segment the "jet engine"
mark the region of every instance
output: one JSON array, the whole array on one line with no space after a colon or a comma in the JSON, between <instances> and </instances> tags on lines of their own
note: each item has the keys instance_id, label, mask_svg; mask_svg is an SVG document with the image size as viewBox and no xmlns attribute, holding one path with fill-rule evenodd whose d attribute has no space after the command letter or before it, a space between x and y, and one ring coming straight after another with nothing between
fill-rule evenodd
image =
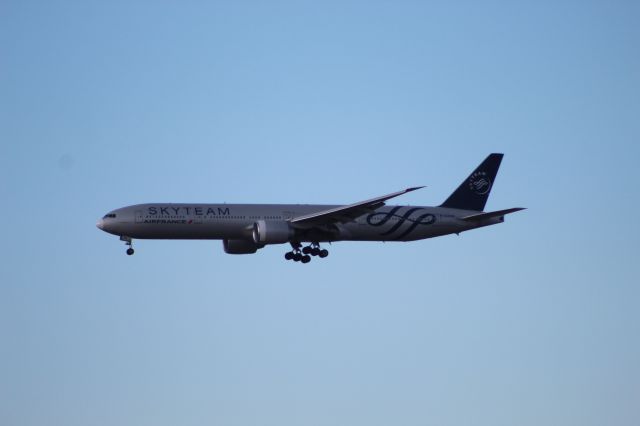
<instances>
[{"instance_id":1,"label":"jet engine","mask_svg":"<svg viewBox=\"0 0 640 426\"><path fill-rule=\"evenodd\" d=\"M223 239L223 246L225 253L230 254L251 254L256 253L257 250L263 246L258 245L251 241L246 240L242 240L232 239L233 240Z\"/></svg>"},{"instance_id":2,"label":"jet engine","mask_svg":"<svg viewBox=\"0 0 640 426\"><path fill-rule=\"evenodd\" d=\"M287 243L294 235L294 230L288 222L280 221L268 221L260 220L255 222L253 228L253 240L256 245L273 244Z\"/></svg>"}]
</instances>

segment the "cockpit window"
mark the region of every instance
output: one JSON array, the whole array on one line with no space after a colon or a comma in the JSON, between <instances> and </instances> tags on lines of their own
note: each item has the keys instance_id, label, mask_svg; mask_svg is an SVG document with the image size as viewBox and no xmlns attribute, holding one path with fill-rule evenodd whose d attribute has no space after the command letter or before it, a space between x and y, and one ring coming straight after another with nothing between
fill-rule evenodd
<instances>
[{"instance_id":1,"label":"cockpit window","mask_svg":"<svg viewBox=\"0 0 640 426\"><path fill-rule=\"evenodd\" d=\"M116 216L116 214L112 213L108 213L110 214L106 214L103 218L103 219L108 218L115 218Z\"/></svg>"}]
</instances>

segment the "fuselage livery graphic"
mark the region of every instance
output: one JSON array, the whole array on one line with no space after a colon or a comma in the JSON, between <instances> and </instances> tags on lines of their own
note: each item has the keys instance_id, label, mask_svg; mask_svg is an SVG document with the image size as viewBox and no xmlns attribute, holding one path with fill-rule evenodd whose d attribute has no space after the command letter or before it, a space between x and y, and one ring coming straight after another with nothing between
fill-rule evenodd
<instances>
[{"instance_id":1,"label":"fuselage livery graphic","mask_svg":"<svg viewBox=\"0 0 640 426\"><path fill-rule=\"evenodd\" d=\"M524 209L514 208L489 212L483 212L504 154L489 154L477 169L438 207L400 206L386 206L387 200L421 188L415 187L348 205L252 204L211 204L153 203L128 206L108 212L97 224L99 229L118 236L128 245L127 254L133 255L132 239L201 239L222 240L224 251L230 254L251 254L267 245L289 243L293 249L284 255L287 260L308 263L312 256L325 257L329 254L319 244L340 241L413 241L466 231L503 222L505 215Z\"/></svg>"}]
</instances>

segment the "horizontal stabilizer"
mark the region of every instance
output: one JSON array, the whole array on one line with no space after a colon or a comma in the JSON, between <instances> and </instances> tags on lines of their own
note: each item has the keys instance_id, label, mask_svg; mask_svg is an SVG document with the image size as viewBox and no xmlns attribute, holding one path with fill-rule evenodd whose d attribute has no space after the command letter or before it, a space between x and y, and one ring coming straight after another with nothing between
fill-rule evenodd
<instances>
[{"instance_id":1,"label":"horizontal stabilizer","mask_svg":"<svg viewBox=\"0 0 640 426\"><path fill-rule=\"evenodd\" d=\"M468 221L479 221L496 217L504 216L504 215L512 213L526 209L524 208L509 208L511 209L500 210L492 212L480 213L467 216L460 219Z\"/></svg>"}]
</instances>

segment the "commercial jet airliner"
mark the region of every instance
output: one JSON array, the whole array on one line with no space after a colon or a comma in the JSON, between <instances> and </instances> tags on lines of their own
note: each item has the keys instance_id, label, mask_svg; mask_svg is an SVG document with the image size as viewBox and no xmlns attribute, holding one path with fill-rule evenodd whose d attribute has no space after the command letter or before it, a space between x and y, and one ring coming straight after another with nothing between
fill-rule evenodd
<instances>
[{"instance_id":1,"label":"commercial jet airliner","mask_svg":"<svg viewBox=\"0 0 640 426\"><path fill-rule=\"evenodd\" d=\"M492 153L484 160L439 207L388 206L385 201L423 187L411 188L348 205L252 204L197 204L157 203L141 204L120 208L107 213L97 224L98 229L120 237L128 246L126 254L133 255L132 239L203 239L222 240L224 251L229 254L251 254L267 245L289 243L293 249L285 254L285 259L303 263L311 262L311 256L326 257L330 253L319 244L341 241L412 241L461 232L503 222L505 215L519 211L524 208L512 208L488 212L483 212L504 154Z\"/></svg>"}]
</instances>

